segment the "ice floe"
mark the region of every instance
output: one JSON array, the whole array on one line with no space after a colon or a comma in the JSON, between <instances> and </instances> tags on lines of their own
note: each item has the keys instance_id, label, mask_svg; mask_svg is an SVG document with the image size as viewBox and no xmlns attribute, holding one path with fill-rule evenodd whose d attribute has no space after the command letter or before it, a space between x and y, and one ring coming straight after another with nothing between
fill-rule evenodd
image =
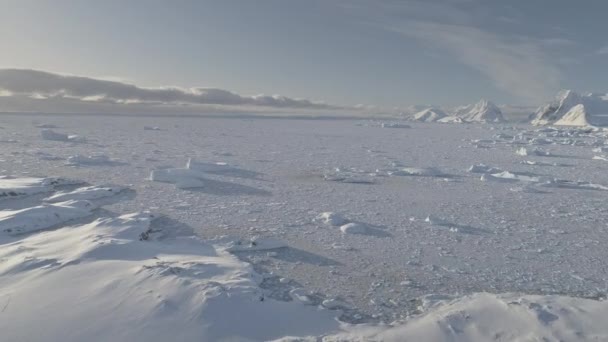
<instances>
[{"instance_id":1,"label":"ice floe","mask_svg":"<svg viewBox=\"0 0 608 342\"><path fill-rule=\"evenodd\" d=\"M491 174L486 174L482 175L481 180L484 181L488 181L495 180L493 181L512 182L522 181L525 182L540 182L543 178L538 176L524 173L520 173L505 171Z\"/></svg>"},{"instance_id":2,"label":"ice floe","mask_svg":"<svg viewBox=\"0 0 608 342\"><path fill-rule=\"evenodd\" d=\"M323 212L316 217L315 220L317 222L332 226L340 226L348 222L347 221L343 216L333 212Z\"/></svg>"},{"instance_id":3,"label":"ice floe","mask_svg":"<svg viewBox=\"0 0 608 342\"><path fill-rule=\"evenodd\" d=\"M112 159L108 156L103 154L94 154L92 155L74 155L67 158L67 164L73 166L110 166L115 165L120 163Z\"/></svg>"},{"instance_id":4,"label":"ice floe","mask_svg":"<svg viewBox=\"0 0 608 342\"><path fill-rule=\"evenodd\" d=\"M497 173L502 172L502 170L498 168L493 167L483 164L475 164L477 165L472 165L468 170L468 172L473 173Z\"/></svg>"},{"instance_id":5,"label":"ice floe","mask_svg":"<svg viewBox=\"0 0 608 342\"><path fill-rule=\"evenodd\" d=\"M338 167L332 171L324 173L323 178L327 181L340 182L344 183L365 184L370 184L375 183L377 174L373 172L369 172L362 170L354 168L344 168Z\"/></svg>"},{"instance_id":6,"label":"ice floe","mask_svg":"<svg viewBox=\"0 0 608 342\"><path fill-rule=\"evenodd\" d=\"M522 156L527 156L531 155L538 156L551 156L550 152L539 149L531 149L531 150L524 147L522 147L516 150L516 154Z\"/></svg>"},{"instance_id":7,"label":"ice floe","mask_svg":"<svg viewBox=\"0 0 608 342\"><path fill-rule=\"evenodd\" d=\"M169 169L152 170L149 178L151 181L175 184L176 187L182 189L204 187L205 185L204 173L198 171L185 168L167 168Z\"/></svg>"},{"instance_id":8,"label":"ice floe","mask_svg":"<svg viewBox=\"0 0 608 342\"><path fill-rule=\"evenodd\" d=\"M368 228L365 224L358 222L351 222L340 226L340 231L345 234L365 234L368 232Z\"/></svg>"},{"instance_id":9,"label":"ice floe","mask_svg":"<svg viewBox=\"0 0 608 342\"><path fill-rule=\"evenodd\" d=\"M50 129L43 129L40 133L42 138L45 140L57 141L76 142L84 142L86 139L80 136L76 135L69 135L61 133L56 132Z\"/></svg>"},{"instance_id":10,"label":"ice floe","mask_svg":"<svg viewBox=\"0 0 608 342\"><path fill-rule=\"evenodd\" d=\"M236 239L228 242L223 243L224 247L221 247L225 250L229 252L235 252L258 251L270 250L289 247L284 241L278 239L267 237L255 237L251 239L245 240Z\"/></svg>"},{"instance_id":11,"label":"ice floe","mask_svg":"<svg viewBox=\"0 0 608 342\"><path fill-rule=\"evenodd\" d=\"M452 175L445 173L438 169L434 167L421 168L413 167L403 167L393 171L389 171L389 175L396 176L409 176L432 177L449 177Z\"/></svg>"}]
</instances>

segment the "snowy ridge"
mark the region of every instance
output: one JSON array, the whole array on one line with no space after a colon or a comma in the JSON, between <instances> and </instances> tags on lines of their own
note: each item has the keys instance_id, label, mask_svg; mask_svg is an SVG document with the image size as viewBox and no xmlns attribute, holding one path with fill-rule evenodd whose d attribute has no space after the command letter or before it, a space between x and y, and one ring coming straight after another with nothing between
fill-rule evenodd
<instances>
[{"instance_id":1,"label":"snowy ridge","mask_svg":"<svg viewBox=\"0 0 608 342\"><path fill-rule=\"evenodd\" d=\"M472 122L504 122L505 120L500 109L494 104L484 99L483 99L473 105L470 105L458 108L454 111L453 115L459 117L465 121Z\"/></svg>"},{"instance_id":2,"label":"snowy ridge","mask_svg":"<svg viewBox=\"0 0 608 342\"><path fill-rule=\"evenodd\" d=\"M447 114L442 110L438 108L428 108L416 113L412 116L415 121L426 122L435 122L447 116Z\"/></svg>"},{"instance_id":3,"label":"snowy ridge","mask_svg":"<svg viewBox=\"0 0 608 342\"><path fill-rule=\"evenodd\" d=\"M604 125L602 116L608 115L608 100L605 94L598 94L592 93L584 95L580 95L572 90L566 90L559 93L553 101L538 108L536 112L532 115L531 122L534 125L547 125L551 124L569 126L585 126Z\"/></svg>"},{"instance_id":4,"label":"snowy ridge","mask_svg":"<svg viewBox=\"0 0 608 342\"><path fill-rule=\"evenodd\" d=\"M10 198L23 197L40 193L51 192L56 186L78 184L78 182L60 178L48 178L26 177L20 177L20 178L8 176L0 176L0 199L10 197Z\"/></svg>"},{"instance_id":5,"label":"snowy ridge","mask_svg":"<svg viewBox=\"0 0 608 342\"><path fill-rule=\"evenodd\" d=\"M422 122L458 123L468 122L477 123L498 123L505 122L501 109L491 102L483 99L476 103L463 106L457 107L447 112L435 107L430 107L416 113L411 116L411 120Z\"/></svg>"},{"instance_id":6,"label":"snowy ridge","mask_svg":"<svg viewBox=\"0 0 608 342\"><path fill-rule=\"evenodd\" d=\"M591 117L587 112L585 106L582 104L578 104L574 106L561 118L554 123L554 125L559 126L591 126Z\"/></svg>"},{"instance_id":7,"label":"snowy ridge","mask_svg":"<svg viewBox=\"0 0 608 342\"><path fill-rule=\"evenodd\" d=\"M496 341L599 341L608 339L608 327L601 322L608 313L608 303L604 300L581 299L558 296L519 296L514 294L498 295L480 293L453 300L446 298L429 296L423 300L422 308L427 312L402 324L396 324L389 328L383 327L353 328L354 331L338 334L322 341L384 341L388 342L407 341Z\"/></svg>"}]
</instances>

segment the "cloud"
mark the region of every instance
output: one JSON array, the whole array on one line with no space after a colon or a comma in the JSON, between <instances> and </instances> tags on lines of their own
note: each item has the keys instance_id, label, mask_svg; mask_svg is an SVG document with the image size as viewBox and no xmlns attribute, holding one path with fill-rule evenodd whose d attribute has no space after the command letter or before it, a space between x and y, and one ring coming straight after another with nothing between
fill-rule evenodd
<instances>
[{"instance_id":1,"label":"cloud","mask_svg":"<svg viewBox=\"0 0 608 342\"><path fill-rule=\"evenodd\" d=\"M601 48L597 51L597 54L608 54L608 45L606 46L605 46Z\"/></svg>"},{"instance_id":2,"label":"cloud","mask_svg":"<svg viewBox=\"0 0 608 342\"><path fill-rule=\"evenodd\" d=\"M560 71L548 61L538 41L527 38L500 35L469 25L446 24L427 21L410 21L406 23L388 28L399 33L416 39L422 43L442 49L455 57L461 62L479 71L493 81L496 86L518 97L531 101L542 101L559 89Z\"/></svg>"},{"instance_id":3,"label":"cloud","mask_svg":"<svg viewBox=\"0 0 608 342\"><path fill-rule=\"evenodd\" d=\"M0 92L4 97L10 96L43 100L47 99L62 100L69 102L98 103L127 105L132 104L190 106L203 105L264 107L286 109L341 109L342 107L277 95L265 95L243 96L224 89L195 87L191 88L169 87L147 88L113 80L99 79L77 76L63 75L42 71L26 69L0 69Z\"/></svg>"}]
</instances>

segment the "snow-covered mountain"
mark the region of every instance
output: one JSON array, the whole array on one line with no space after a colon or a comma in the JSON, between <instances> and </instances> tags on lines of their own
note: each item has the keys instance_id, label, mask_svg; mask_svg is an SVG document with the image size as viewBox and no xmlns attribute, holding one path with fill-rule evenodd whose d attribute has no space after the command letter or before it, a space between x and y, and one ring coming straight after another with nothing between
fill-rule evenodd
<instances>
[{"instance_id":1,"label":"snow-covered mountain","mask_svg":"<svg viewBox=\"0 0 608 342\"><path fill-rule=\"evenodd\" d=\"M430 107L432 108L427 108L421 111L420 111L413 115L413 119L417 121L426 122L435 122L447 116L447 114L442 110L438 108L436 108Z\"/></svg>"},{"instance_id":2,"label":"snow-covered mountain","mask_svg":"<svg viewBox=\"0 0 608 342\"><path fill-rule=\"evenodd\" d=\"M504 122L505 120L499 107L491 102L483 99L476 103L477 104L472 104L455 108L452 112L452 115L459 117L465 121L472 122Z\"/></svg>"},{"instance_id":3,"label":"snow-covered mountain","mask_svg":"<svg viewBox=\"0 0 608 342\"><path fill-rule=\"evenodd\" d=\"M564 90L559 93L553 101L540 107L531 117L531 123L534 125L544 125L553 124L558 125L579 126L598 125L602 124L602 116L608 115L608 95L604 94L592 93L581 95L571 90Z\"/></svg>"}]
</instances>

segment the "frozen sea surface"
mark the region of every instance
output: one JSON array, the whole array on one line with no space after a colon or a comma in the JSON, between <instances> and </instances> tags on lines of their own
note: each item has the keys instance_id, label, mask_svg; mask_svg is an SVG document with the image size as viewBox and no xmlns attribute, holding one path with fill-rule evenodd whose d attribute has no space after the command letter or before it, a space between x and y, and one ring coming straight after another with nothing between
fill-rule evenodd
<instances>
[{"instance_id":1,"label":"frozen sea surface","mask_svg":"<svg viewBox=\"0 0 608 342\"><path fill-rule=\"evenodd\" d=\"M304 291L312 303L336 299L345 306L345 321L391 321L416 312L420 297L429 294L457 296L487 291L495 293L558 294L596 298L606 295L608 284L608 211L605 204L608 197L608 165L600 148L607 141L605 133L562 128L558 131L531 127L407 123L411 129L383 129L381 123L361 120L298 120L278 119L3 115L0 120L0 174L24 177L44 176L84 180L91 184L118 184L131 187L136 193L127 200L105 206L108 211L119 213L153 210L170 218L164 224L190 228L204 239L217 240L230 236L247 241L264 236L285 242L288 246L270 251L262 248L243 249L235 253L267 278L262 284L274 298L288 301L303 297L293 290ZM185 184L203 185L183 188L171 182L150 181L151 171L165 169L187 176ZM323 212L332 212L358 227L355 234L315 219ZM82 137L77 141L43 140L39 125L54 125L57 133ZM69 163L72 156L103 156L112 163ZM189 159L203 165L217 165L204 172L187 167ZM493 173L468 172L472 165L486 164ZM0 202L0 209L17 210L20 202ZM522 148L550 153L515 153Z\"/></svg>"}]
</instances>

